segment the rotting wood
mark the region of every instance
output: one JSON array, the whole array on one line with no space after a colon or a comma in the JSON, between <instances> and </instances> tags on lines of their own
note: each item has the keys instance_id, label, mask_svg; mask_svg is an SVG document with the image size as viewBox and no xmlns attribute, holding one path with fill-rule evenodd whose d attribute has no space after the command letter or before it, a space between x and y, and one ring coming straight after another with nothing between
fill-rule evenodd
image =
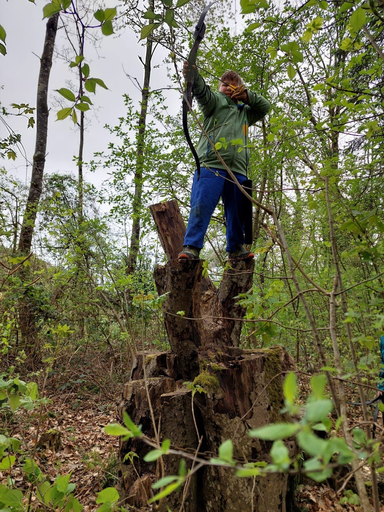
<instances>
[{"instance_id":1,"label":"rotting wood","mask_svg":"<svg viewBox=\"0 0 384 512\"><path fill-rule=\"evenodd\" d=\"M150 210L157 228L160 240L164 251L167 256L168 260L176 260L179 253L182 249L184 237L186 229L176 200L155 204L150 206Z\"/></svg>"},{"instance_id":2,"label":"rotting wood","mask_svg":"<svg viewBox=\"0 0 384 512\"><path fill-rule=\"evenodd\" d=\"M163 314L171 352L138 354L129 382L125 386L119 410L121 420L125 410L135 423L142 425L143 434L151 438L155 437L152 413L161 440L170 439L173 447L192 455L199 445L199 456L208 460L217 453L220 445L227 439L232 439L235 458L241 463L269 460L270 444L248 437L249 430L284 418L279 414L283 404L282 384L285 372L293 368L293 362L282 347L260 350L244 350L239 347L242 322L246 310L237 302L239 294L247 292L252 285L254 260L233 262L224 272L218 289L203 273L203 262L198 260L177 261L177 256L181 249L185 228L176 201L151 207L162 245L168 257L166 265L155 268L154 276L158 294L167 294L163 304ZM239 479L228 469L208 465L200 468L191 481L183 507L183 512L237 512L242 509L257 512L288 512L293 502L287 495L291 482L286 475L269 475L261 479ZM145 494L136 492L141 479L156 481L159 477L157 463L144 463L143 458L150 449L141 439L130 439L121 445L121 461L128 452L134 452L139 456L134 458L135 467L127 462L121 465L121 490L131 505L146 507ZM180 510L183 501L181 492L175 492L161 502L158 511ZM178 474L180 457L173 455L164 457L163 462L166 476ZM190 381L206 393L196 393L192 404L192 391L184 382ZM295 450L295 443L287 443L292 455ZM187 458L187 467L191 468L191 458Z\"/></svg>"}]
</instances>

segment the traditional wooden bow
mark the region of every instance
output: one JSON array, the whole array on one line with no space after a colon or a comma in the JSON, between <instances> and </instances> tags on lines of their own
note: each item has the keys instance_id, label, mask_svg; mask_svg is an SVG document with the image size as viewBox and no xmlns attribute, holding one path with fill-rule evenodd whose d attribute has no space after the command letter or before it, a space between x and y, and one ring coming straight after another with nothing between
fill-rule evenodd
<instances>
[{"instance_id":1,"label":"traditional wooden bow","mask_svg":"<svg viewBox=\"0 0 384 512\"><path fill-rule=\"evenodd\" d=\"M188 112L191 110L192 102L192 80L188 80L186 86L183 96L183 126L184 134L195 160L199 180L200 174L200 164L198 156L189 134L187 116ZM217 0L215 0L208 4L203 11L195 28L194 37L194 43L188 57L188 61L191 66L196 64L197 51L200 43L204 38L206 27L204 20L207 13L210 8Z\"/></svg>"}]
</instances>

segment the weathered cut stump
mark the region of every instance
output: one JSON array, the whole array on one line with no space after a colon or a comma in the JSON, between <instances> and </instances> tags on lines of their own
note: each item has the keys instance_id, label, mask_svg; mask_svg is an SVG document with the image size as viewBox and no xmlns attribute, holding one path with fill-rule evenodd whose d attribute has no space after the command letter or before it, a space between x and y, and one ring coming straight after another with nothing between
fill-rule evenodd
<instances>
[{"instance_id":1,"label":"weathered cut stump","mask_svg":"<svg viewBox=\"0 0 384 512\"><path fill-rule=\"evenodd\" d=\"M150 463L144 462L143 458L152 448L140 438L131 439L121 444L121 495L125 496L126 502L140 510L146 510L147 500L154 495L150 485L165 475L178 475L181 457L186 460L189 470L195 467L193 457L206 460L193 475L187 485L166 497L156 510L177 512L283 512L289 509L286 500L288 480L286 475L269 475L262 478L236 478L234 470L208 464L211 458L217 456L219 445L231 438L234 448L234 458L240 463L268 461L271 444L248 437L249 430L284 418L279 413L283 406L282 384L284 373L292 368L292 362L282 346L264 350L243 350L239 348L241 330L245 309L238 303L238 296L251 288L255 261L233 261L225 271L218 289L204 274L202 261L177 261L177 255L181 248L185 228L176 203L172 202L150 206L163 247L169 259L167 264L156 268L154 275L158 293L167 295L162 306L171 352L138 355L131 373L131 379L125 386L119 410L121 421L125 410L137 425L142 425L143 434L148 438L170 439L173 450L179 452ZM184 381L193 381L195 388L205 392L193 394Z\"/></svg>"},{"instance_id":2,"label":"weathered cut stump","mask_svg":"<svg viewBox=\"0 0 384 512\"><path fill-rule=\"evenodd\" d=\"M199 372L198 355L199 350L206 350L238 346L245 310L235 298L240 294L248 291L251 287L254 264L253 260L232 262L231 267L225 270L218 290L208 277L203 277L203 261L191 261L179 262L171 259L165 266L158 266L155 270L154 276L159 295L168 293L163 305L163 312L165 324L171 348L176 357L175 368L181 378L190 380Z\"/></svg>"},{"instance_id":3,"label":"weathered cut stump","mask_svg":"<svg viewBox=\"0 0 384 512\"><path fill-rule=\"evenodd\" d=\"M269 460L270 444L248 437L249 430L284 418L278 414L284 404L282 389L283 373L293 367L290 358L282 347L275 347L268 350L261 351L234 348L200 357L200 372L193 381L208 392L196 395L193 404L196 426L192 415L192 393L182 382L168 375L174 374L172 367L175 358L170 354L164 353L139 356L132 374L135 378L125 385L120 411L121 416L125 410L136 424L141 424L144 434L153 439L155 435L148 400L149 395L156 425L159 431L160 440L170 439L174 449L183 450L190 454L195 453L199 437L203 439L198 456L207 460L217 455L218 448L226 439L232 439L234 447L234 458L241 463ZM273 475L258 479L237 478L232 470L214 466L203 466L193 477L184 501L184 512L237 512L242 509L257 512L286 511L287 475ZM121 445L121 458L131 451L139 456L132 459L133 463L125 462L122 466L122 486L129 503L144 508L151 493L141 502L137 495L138 478L149 479L153 483L162 476L159 463L144 463L143 458L151 448L140 439L133 439ZM184 497L181 490L168 496L161 505L159 510L179 511ZM164 459L164 475L178 474L180 457L167 455ZM144 377L144 364L146 370L147 392ZM187 467L192 466L189 460Z\"/></svg>"}]
</instances>

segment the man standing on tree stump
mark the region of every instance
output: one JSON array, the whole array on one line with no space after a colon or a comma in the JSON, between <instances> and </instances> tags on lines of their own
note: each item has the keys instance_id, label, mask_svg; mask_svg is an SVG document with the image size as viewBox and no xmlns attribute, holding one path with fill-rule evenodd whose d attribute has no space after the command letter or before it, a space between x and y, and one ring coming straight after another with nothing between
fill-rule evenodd
<instances>
[{"instance_id":1,"label":"man standing on tree stump","mask_svg":"<svg viewBox=\"0 0 384 512\"><path fill-rule=\"evenodd\" d=\"M178 255L179 260L192 259L199 259L199 255L211 217L221 197L223 200L226 225L227 250L229 259L246 259L255 257L253 253L246 251L244 244L243 194L226 171L225 166L218 157L212 145L223 143L218 153L241 185L247 178L247 170L249 159L249 149L245 147L239 152L239 144L231 145L232 140L241 140L245 146L248 142L248 128L266 115L271 107L270 103L260 95L246 89L240 76L235 71L227 71L221 78L218 92L212 91L198 72L196 66L185 62L183 71L185 79L193 83L192 90L204 117L203 125L205 133L201 134L197 148L197 152L201 166L200 174L197 170L194 176L191 195L191 209L182 251Z\"/></svg>"}]
</instances>

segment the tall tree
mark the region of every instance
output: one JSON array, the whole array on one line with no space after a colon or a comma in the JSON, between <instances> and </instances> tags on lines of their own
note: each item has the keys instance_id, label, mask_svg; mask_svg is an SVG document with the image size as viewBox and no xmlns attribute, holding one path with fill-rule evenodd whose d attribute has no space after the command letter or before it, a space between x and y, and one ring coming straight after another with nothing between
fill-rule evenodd
<instances>
[{"instance_id":1,"label":"tall tree","mask_svg":"<svg viewBox=\"0 0 384 512\"><path fill-rule=\"evenodd\" d=\"M143 191L143 176L145 144L146 118L147 120L149 94L153 51L153 43L150 35L146 41L146 46L145 59L143 63L144 71L143 85L141 91L141 108L138 122L137 139L137 151L134 178L134 196L132 208L132 227L127 268L127 273L133 273L136 267L140 246L141 222L142 199ZM149 0L149 7L148 12L154 14L154 0Z\"/></svg>"},{"instance_id":2,"label":"tall tree","mask_svg":"<svg viewBox=\"0 0 384 512\"><path fill-rule=\"evenodd\" d=\"M33 234L35 225L38 206L42 191L43 179L46 157L46 153L48 130L48 118L49 114L47 96L48 98L48 88L58 23L59 14L57 13L48 19L46 26L46 33L43 51L40 63L40 70L37 91L36 116L36 139L30 188L19 239L18 250L23 254L31 252Z\"/></svg>"}]
</instances>

